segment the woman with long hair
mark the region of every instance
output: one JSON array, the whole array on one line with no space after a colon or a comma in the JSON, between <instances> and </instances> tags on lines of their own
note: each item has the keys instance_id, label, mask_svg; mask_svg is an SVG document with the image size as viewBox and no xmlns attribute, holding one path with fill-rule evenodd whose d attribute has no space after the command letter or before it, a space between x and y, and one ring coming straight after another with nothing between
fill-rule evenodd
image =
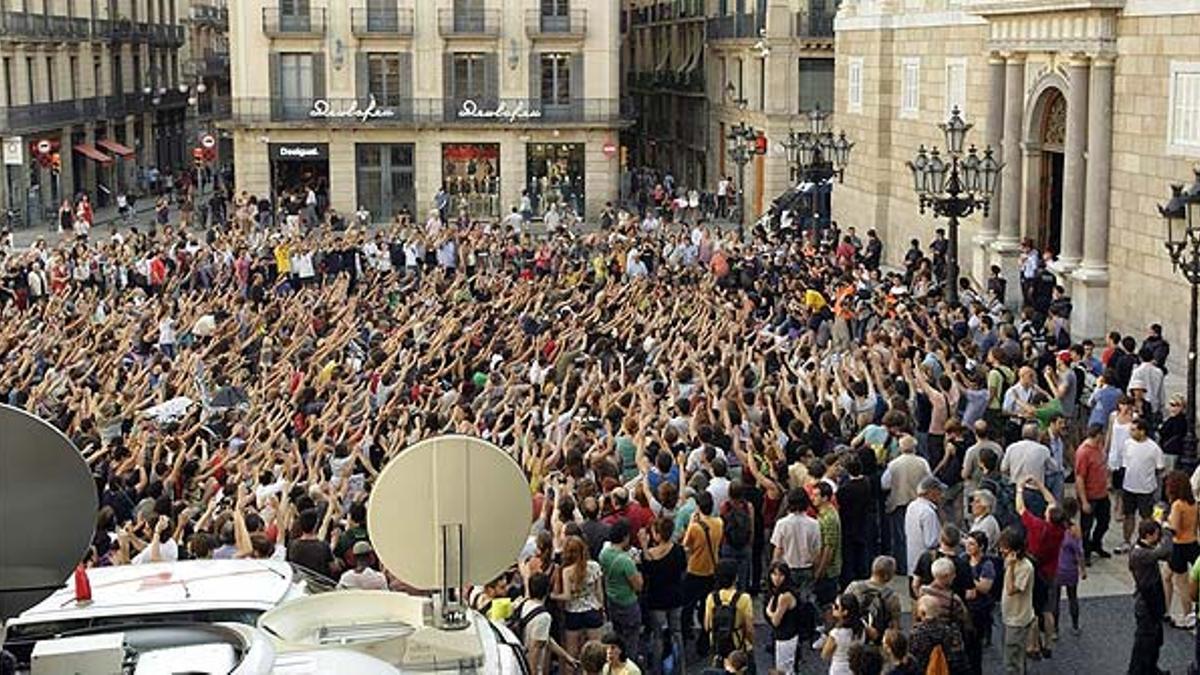
<instances>
[{"instance_id":1,"label":"woman with long hair","mask_svg":"<svg viewBox=\"0 0 1200 675\"><path fill-rule=\"evenodd\" d=\"M1195 604L1189 591L1188 572L1192 564L1200 555L1200 544L1197 539L1198 509L1188 475L1177 470L1167 474L1164 481L1164 492L1170 507L1167 524L1174 534L1174 543L1168 568L1163 571L1164 590L1169 623L1178 628L1191 631L1196 625ZM1177 591L1182 613L1178 615L1171 614L1171 606L1173 590Z\"/></svg>"},{"instance_id":2,"label":"woman with long hair","mask_svg":"<svg viewBox=\"0 0 1200 675\"><path fill-rule=\"evenodd\" d=\"M675 660L674 672L683 672L683 664L678 662L683 658L684 650L681 625L681 614L683 603L683 577L686 570L686 555L682 546L674 541L674 521L671 517L659 516L650 528L642 530L642 546L644 550L641 565L644 581L645 594L644 601L648 612L651 637L652 658L649 670L657 674L662 668L666 651L665 644L669 640L671 652ZM672 485L664 482L663 486Z\"/></svg>"},{"instance_id":3,"label":"woman with long hair","mask_svg":"<svg viewBox=\"0 0 1200 675\"><path fill-rule=\"evenodd\" d=\"M822 650L822 658L830 662L829 675L852 675L849 663L849 653L852 645L864 643L864 628L860 603L857 597L846 592L836 599L832 608L832 617L836 626L830 630Z\"/></svg>"},{"instance_id":4,"label":"woman with long hair","mask_svg":"<svg viewBox=\"0 0 1200 675\"><path fill-rule=\"evenodd\" d=\"M562 553L561 582L562 591L550 597L562 603L564 611L565 649L573 658L577 658L581 647L587 641L601 638L600 631L604 624L603 607L604 592L602 571L599 563L590 559L587 545L581 537L571 536L565 541Z\"/></svg>"},{"instance_id":5,"label":"woman with long hair","mask_svg":"<svg viewBox=\"0 0 1200 675\"><path fill-rule=\"evenodd\" d=\"M792 588L791 571L787 564L781 561L776 561L770 567L768 574L768 596L763 610L772 633L774 648L774 668L785 673L795 673L796 655L802 618L798 593Z\"/></svg>"}]
</instances>

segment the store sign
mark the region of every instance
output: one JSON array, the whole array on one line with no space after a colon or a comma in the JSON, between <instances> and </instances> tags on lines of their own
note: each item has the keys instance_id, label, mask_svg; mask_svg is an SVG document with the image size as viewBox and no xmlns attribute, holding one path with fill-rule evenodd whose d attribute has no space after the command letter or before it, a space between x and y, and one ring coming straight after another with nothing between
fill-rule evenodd
<instances>
[{"instance_id":1,"label":"store sign","mask_svg":"<svg viewBox=\"0 0 1200 675\"><path fill-rule=\"evenodd\" d=\"M3 163L6 165L20 165L24 163L23 156L24 143L22 137L8 137L3 140L2 152L3 156Z\"/></svg>"},{"instance_id":2,"label":"store sign","mask_svg":"<svg viewBox=\"0 0 1200 675\"><path fill-rule=\"evenodd\" d=\"M328 144L295 143L290 144L270 144L270 154L272 159L282 161L299 161L328 159Z\"/></svg>"},{"instance_id":3,"label":"store sign","mask_svg":"<svg viewBox=\"0 0 1200 675\"><path fill-rule=\"evenodd\" d=\"M500 102L495 109L481 109L476 101L469 99L463 101L457 115L458 119L498 119L512 123L519 120L524 121L539 119L543 116L542 111L531 109L523 102L511 107L506 102Z\"/></svg>"},{"instance_id":4,"label":"store sign","mask_svg":"<svg viewBox=\"0 0 1200 675\"><path fill-rule=\"evenodd\" d=\"M309 118L332 119L354 118L364 123L369 120L395 117L394 109L379 106L374 95L372 94L366 107L360 107L359 102L355 99L348 107L336 108L326 99L319 99L315 100L309 113Z\"/></svg>"}]
</instances>

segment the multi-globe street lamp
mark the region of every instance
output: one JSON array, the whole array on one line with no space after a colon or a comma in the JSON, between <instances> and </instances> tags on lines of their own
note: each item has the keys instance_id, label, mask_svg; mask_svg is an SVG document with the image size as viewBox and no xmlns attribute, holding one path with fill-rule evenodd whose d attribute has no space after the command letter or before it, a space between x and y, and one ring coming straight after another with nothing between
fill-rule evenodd
<instances>
[{"instance_id":1,"label":"multi-globe street lamp","mask_svg":"<svg viewBox=\"0 0 1200 675\"><path fill-rule=\"evenodd\" d=\"M1195 170L1195 183L1187 188L1177 184L1171 186L1172 194L1167 204L1158 208L1167 225L1167 239L1165 243L1175 270L1181 272L1190 285L1190 304L1187 367L1186 421L1187 426L1183 442L1182 455L1190 459L1196 458L1197 449L1196 422L1197 358L1197 322L1200 318L1198 311L1198 290L1200 286L1200 165Z\"/></svg>"},{"instance_id":2,"label":"multi-globe street lamp","mask_svg":"<svg viewBox=\"0 0 1200 675\"><path fill-rule=\"evenodd\" d=\"M819 205L820 197L825 185L835 177L841 182L854 144L848 140L843 130L836 136L825 127L829 114L818 106L804 115L809 119L810 127L807 131L789 131L788 139L781 144L786 151L791 169L792 183L809 183L813 185L812 213L815 221L819 222L821 217Z\"/></svg>"},{"instance_id":3,"label":"multi-globe street lamp","mask_svg":"<svg viewBox=\"0 0 1200 675\"><path fill-rule=\"evenodd\" d=\"M946 217L949 223L949 237L946 267L946 299L952 305L958 304L958 221L979 210L986 216L995 191L1002 164L995 160L991 146L986 147L981 154L973 144L964 152L966 135L973 126L964 121L957 106L946 123L938 125L945 137L946 155L944 159L936 145L929 151L921 144L915 159L907 163L912 173L921 213L931 209L935 217Z\"/></svg>"}]
</instances>

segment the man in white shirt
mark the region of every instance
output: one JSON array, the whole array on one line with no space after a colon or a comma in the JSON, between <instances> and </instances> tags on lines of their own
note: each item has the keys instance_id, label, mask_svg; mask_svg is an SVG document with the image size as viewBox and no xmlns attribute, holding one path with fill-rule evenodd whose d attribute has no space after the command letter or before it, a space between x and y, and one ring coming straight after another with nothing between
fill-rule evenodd
<instances>
[{"instance_id":1,"label":"man in white shirt","mask_svg":"<svg viewBox=\"0 0 1200 675\"><path fill-rule=\"evenodd\" d=\"M713 497L714 505L714 513L722 513L722 507L729 498L729 493L730 481L727 477L728 468L725 460L721 458L715 458L710 465L713 473L713 477L709 482L707 490Z\"/></svg>"},{"instance_id":2,"label":"man in white shirt","mask_svg":"<svg viewBox=\"0 0 1200 675\"><path fill-rule=\"evenodd\" d=\"M1156 494L1161 476L1165 468L1165 458L1160 446L1152 439L1148 437L1149 426L1145 420L1139 419L1133 422L1131 430L1131 438L1125 441L1123 464L1125 475L1122 487L1122 510L1124 517L1122 524L1125 552L1129 549L1135 527L1135 512L1143 522L1151 518Z\"/></svg>"},{"instance_id":3,"label":"man in white shirt","mask_svg":"<svg viewBox=\"0 0 1200 675\"><path fill-rule=\"evenodd\" d=\"M906 554L910 572L922 554L938 545L941 529L938 507L945 485L935 476L927 476L919 485L917 498L910 503L906 512L905 521Z\"/></svg>"},{"instance_id":4,"label":"man in white shirt","mask_svg":"<svg viewBox=\"0 0 1200 675\"><path fill-rule=\"evenodd\" d=\"M777 521L773 530L770 541L774 549L773 560L785 562L792 571L794 578L803 578L811 582L812 570L821 547L820 527L817 521L806 513L812 502L803 488L792 488L787 495L788 514Z\"/></svg>"},{"instance_id":5,"label":"man in white shirt","mask_svg":"<svg viewBox=\"0 0 1200 675\"><path fill-rule=\"evenodd\" d=\"M917 443L912 435L903 435L898 442L900 454L889 462L881 478L881 488L889 492L885 506L891 552L897 563L897 572L902 575L907 574L909 569L906 554L906 534L907 510L918 496L921 482L932 473L927 460L915 454Z\"/></svg>"},{"instance_id":6,"label":"man in white shirt","mask_svg":"<svg viewBox=\"0 0 1200 675\"><path fill-rule=\"evenodd\" d=\"M343 573L338 582L338 589L379 590L387 590L387 584L386 577L380 572L373 569L369 566L372 559L373 549L369 541L357 541L352 548L354 568Z\"/></svg>"},{"instance_id":7,"label":"man in white shirt","mask_svg":"<svg viewBox=\"0 0 1200 675\"><path fill-rule=\"evenodd\" d=\"M1155 364L1153 351L1143 348L1139 354L1140 364L1132 370L1128 387L1128 393L1134 397L1137 390L1141 390L1143 399L1149 402L1152 412L1156 415L1161 415L1165 406L1164 387L1164 375L1162 370Z\"/></svg>"},{"instance_id":8,"label":"man in white shirt","mask_svg":"<svg viewBox=\"0 0 1200 675\"><path fill-rule=\"evenodd\" d=\"M170 521L165 515L160 515L155 523L153 534L148 544L132 559L131 564L144 564L158 562L174 562L178 560L178 545L170 535Z\"/></svg>"},{"instance_id":9,"label":"man in white shirt","mask_svg":"<svg viewBox=\"0 0 1200 675\"><path fill-rule=\"evenodd\" d=\"M999 470L1006 475L1015 485L1023 485L1026 478L1033 477L1040 483L1044 483L1046 474L1056 469L1049 448L1038 441L1040 434L1036 423L1029 422L1022 427L1022 440L1012 444L1004 452Z\"/></svg>"}]
</instances>

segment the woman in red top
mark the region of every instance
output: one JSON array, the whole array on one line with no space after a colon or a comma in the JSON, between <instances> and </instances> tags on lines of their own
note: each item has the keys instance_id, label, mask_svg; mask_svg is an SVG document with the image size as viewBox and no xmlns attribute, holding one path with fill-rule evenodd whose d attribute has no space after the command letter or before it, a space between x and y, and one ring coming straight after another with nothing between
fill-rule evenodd
<instances>
[{"instance_id":1,"label":"woman in red top","mask_svg":"<svg viewBox=\"0 0 1200 675\"><path fill-rule=\"evenodd\" d=\"M1039 490L1047 504L1044 518L1037 516L1025 507L1022 489L1016 490L1015 506L1027 534L1027 552L1035 562L1035 576L1033 594L1033 606L1037 620L1037 628L1030 630L1026 654L1031 658L1049 658L1051 654L1050 646L1056 633L1049 592L1053 586L1057 574L1059 553L1069 523L1064 511L1057 503L1051 491L1040 481L1032 477L1026 477L1025 487Z\"/></svg>"}]
</instances>

